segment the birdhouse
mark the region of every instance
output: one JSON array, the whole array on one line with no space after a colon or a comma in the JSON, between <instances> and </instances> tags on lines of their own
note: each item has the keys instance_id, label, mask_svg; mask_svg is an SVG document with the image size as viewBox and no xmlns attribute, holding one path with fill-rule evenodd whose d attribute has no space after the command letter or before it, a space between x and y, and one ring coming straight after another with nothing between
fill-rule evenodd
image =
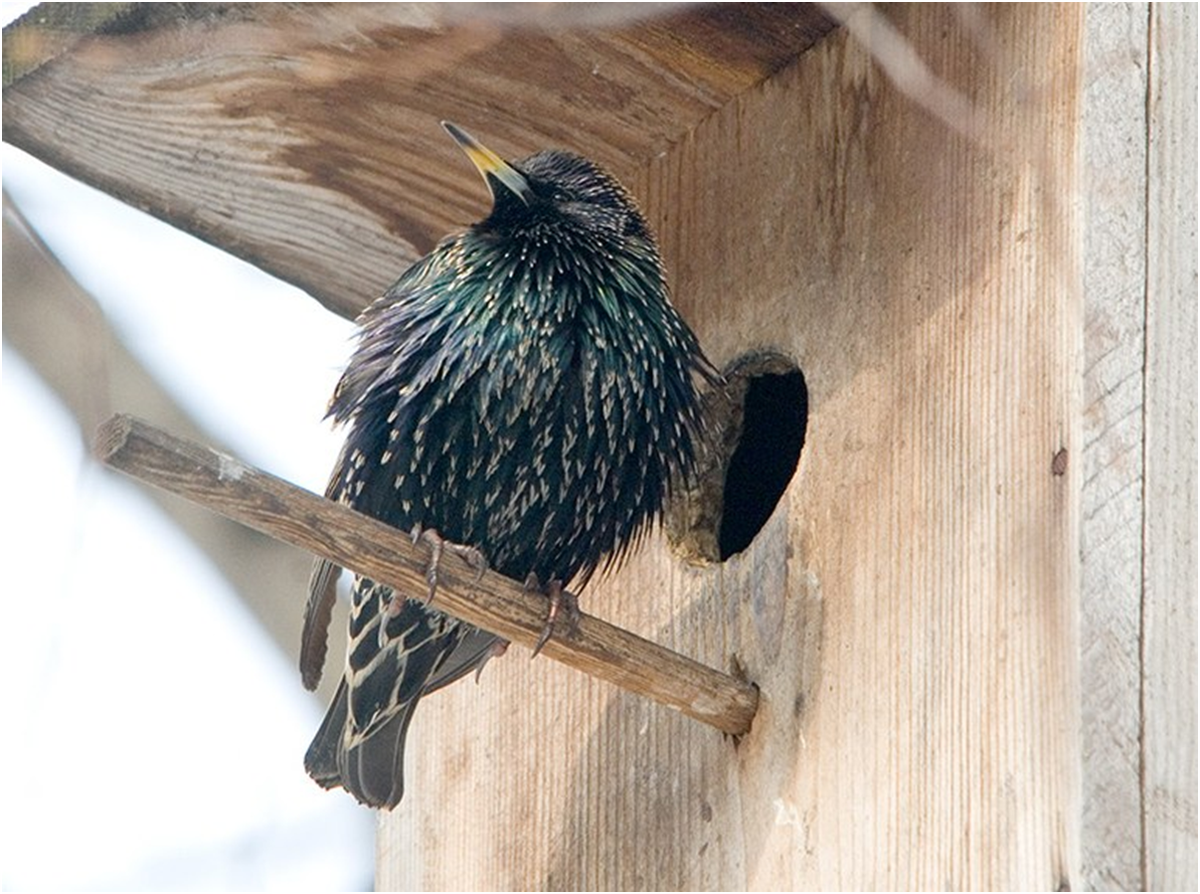
<instances>
[{"instance_id":1,"label":"birdhouse","mask_svg":"<svg viewBox=\"0 0 1200 894\"><path fill-rule=\"evenodd\" d=\"M80 3L34 13L5 30L4 140L297 286L334 313L352 318L445 235L487 214L488 195L438 121L457 121L506 160L561 146L599 162L635 195L660 247L674 304L725 379L704 393L712 439L697 480L618 567L595 577L579 596L583 610L757 689L750 729L736 736L555 662L511 653L490 663L479 685L454 685L425 699L409 732L405 799L378 822L377 883L381 889L1195 888L1196 883L1195 12L1185 6L736 4L707 6L128 5L83 22Z\"/></svg>"}]
</instances>

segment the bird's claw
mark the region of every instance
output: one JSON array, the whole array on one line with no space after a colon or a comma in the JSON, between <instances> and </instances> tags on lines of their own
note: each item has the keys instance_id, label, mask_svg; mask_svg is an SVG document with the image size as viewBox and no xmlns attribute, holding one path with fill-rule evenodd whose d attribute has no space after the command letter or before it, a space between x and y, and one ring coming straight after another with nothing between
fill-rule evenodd
<instances>
[{"instance_id":1,"label":"bird's claw","mask_svg":"<svg viewBox=\"0 0 1200 894\"><path fill-rule=\"evenodd\" d=\"M466 564L477 572L476 583L480 581L489 567L486 557L478 548L446 540L435 528L424 528L419 523L411 530L412 543L424 542L429 548L431 555L426 570L426 578L428 585L428 590L424 605L428 606L433 600L436 593L438 578L438 572L443 552L448 551L458 556Z\"/></svg>"},{"instance_id":2,"label":"bird's claw","mask_svg":"<svg viewBox=\"0 0 1200 894\"><path fill-rule=\"evenodd\" d=\"M568 636L573 636L578 630L581 614L576 596L565 589L560 581L556 579L550 581L545 590L549 603L546 622L532 652L531 659L537 656L553 634L556 623L561 619L565 623ZM525 585L526 589L538 590L542 589L535 574L531 574L526 578Z\"/></svg>"},{"instance_id":3,"label":"bird's claw","mask_svg":"<svg viewBox=\"0 0 1200 894\"><path fill-rule=\"evenodd\" d=\"M386 605L381 605L379 612L378 645L381 650L386 646L390 638L387 632L389 622L400 614L403 605L406 600L402 598L393 590L389 590Z\"/></svg>"},{"instance_id":4,"label":"bird's claw","mask_svg":"<svg viewBox=\"0 0 1200 894\"><path fill-rule=\"evenodd\" d=\"M475 682L478 684L485 666L490 659L499 657L505 654L510 644L509 640L503 639L497 639L488 649L485 657L479 664L476 669L475 676Z\"/></svg>"},{"instance_id":5,"label":"bird's claw","mask_svg":"<svg viewBox=\"0 0 1200 894\"><path fill-rule=\"evenodd\" d=\"M423 542L429 547L431 555L426 570L426 578L428 585L427 595L423 604L427 606L432 602L436 592L438 580L438 571L443 553L449 551L458 556L470 567L477 571L476 584L480 581L489 567L486 557L479 549L447 540L434 528L425 529L418 523L412 528L410 535L413 543ZM379 648L385 647L389 639L387 632L388 623L400 614L406 600L392 591L386 605L380 606Z\"/></svg>"}]
</instances>

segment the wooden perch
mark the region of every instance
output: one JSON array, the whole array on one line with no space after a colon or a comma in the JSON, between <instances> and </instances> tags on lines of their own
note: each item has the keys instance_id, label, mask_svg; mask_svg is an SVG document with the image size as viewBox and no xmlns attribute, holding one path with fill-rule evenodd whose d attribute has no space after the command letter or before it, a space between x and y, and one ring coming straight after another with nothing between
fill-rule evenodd
<instances>
[{"instance_id":1,"label":"wooden perch","mask_svg":"<svg viewBox=\"0 0 1200 894\"><path fill-rule=\"evenodd\" d=\"M404 532L247 465L227 455L171 435L131 416L115 415L99 428L95 449L100 461L144 482L155 485L248 526L408 593L424 593L428 553ZM709 668L589 615L582 615L576 634L567 640L557 630L542 652L548 657L679 710L729 734L746 734L757 709L758 693L754 685ZM546 621L547 600L517 582L489 570L482 576L450 555L440 565L436 603L439 610L532 649Z\"/></svg>"}]
</instances>

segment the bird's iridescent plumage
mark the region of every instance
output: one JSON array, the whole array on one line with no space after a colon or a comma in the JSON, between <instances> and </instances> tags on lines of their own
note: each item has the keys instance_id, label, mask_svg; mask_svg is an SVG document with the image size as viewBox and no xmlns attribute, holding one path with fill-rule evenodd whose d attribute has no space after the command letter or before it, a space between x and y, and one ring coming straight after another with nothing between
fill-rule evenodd
<instances>
[{"instance_id":1,"label":"bird's iridescent plumage","mask_svg":"<svg viewBox=\"0 0 1200 894\"><path fill-rule=\"evenodd\" d=\"M468 136L447 126L481 168L494 194L493 211L485 220L441 242L361 315L358 345L331 401L330 416L349 429L327 496L406 531L418 525L482 550L492 568L515 579L584 583L598 567L619 558L660 513L673 479L691 473L702 426L696 378L714 375L692 333L671 306L656 245L635 203L617 181L588 159L563 151L544 151L509 166L490 154L481 163ZM359 576L352 587L349 657L339 692L305 760L310 773L325 787L343 785L363 803L390 809L403 795L403 741L418 699L482 665L498 640L424 605L424 594L412 594L379 635L391 591ZM318 562L309 606L321 601L333 568Z\"/></svg>"}]
</instances>

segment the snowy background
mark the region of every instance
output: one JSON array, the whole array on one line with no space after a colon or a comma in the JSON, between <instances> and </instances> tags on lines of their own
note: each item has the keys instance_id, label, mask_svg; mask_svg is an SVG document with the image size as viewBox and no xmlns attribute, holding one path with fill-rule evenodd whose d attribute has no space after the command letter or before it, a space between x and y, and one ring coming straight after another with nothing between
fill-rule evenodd
<instances>
[{"instance_id":1,"label":"snowy background","mask_svg":"<svg viewBox=\"0 0 1200 894\"><path fill-rule=\"evenodd\" d=\"M298 673L223 579L135 484L92 464L70 414L7 343L3 353L4 584L0 647L0 707L8 725L0 739L0 887L6 890L364 889L372 883L373 817L343 793L324 793L307 778L301 760L324 707L300 686ZM99 301L113 328L184 409L239 456L306 488L321 491L340 440L321 417L348 350L352 327L301 292L193 238L57 173L6 144L0 157L4 187L65 268ZM29 5L3 3L5 24Z\"/></svg>"}]
</instances>

